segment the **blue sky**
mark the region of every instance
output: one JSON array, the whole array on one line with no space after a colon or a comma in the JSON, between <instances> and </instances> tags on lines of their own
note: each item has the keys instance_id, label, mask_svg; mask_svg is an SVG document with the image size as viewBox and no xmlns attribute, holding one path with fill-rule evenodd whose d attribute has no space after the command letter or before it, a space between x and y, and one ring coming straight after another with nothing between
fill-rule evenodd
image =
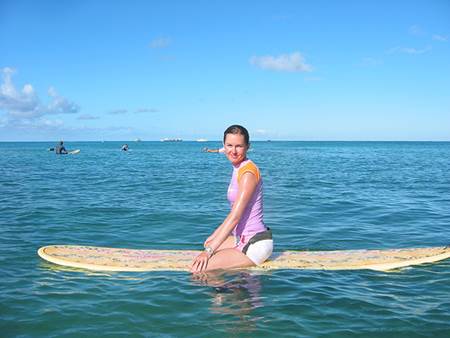
<instances>
[{"instance_id":1,"label":"blue sky","mask_svg":"<svg viewBox=\"0 0 450 338\"><path fill-rule=\"evenodd\" d=\"M450 140L450 2L446 0L368 1L98 1L0 0L0 141L107 140L158 140L165 137L218 140L226 126L236 123L245 125L256 140Z\"/></svg>"}]
</instances>

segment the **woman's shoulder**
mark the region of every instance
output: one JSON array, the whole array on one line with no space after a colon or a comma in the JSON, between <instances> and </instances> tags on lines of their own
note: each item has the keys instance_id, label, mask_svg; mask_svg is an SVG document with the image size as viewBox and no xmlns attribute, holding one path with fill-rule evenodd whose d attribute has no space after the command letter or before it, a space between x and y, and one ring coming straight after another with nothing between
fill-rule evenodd
<instances>
[{"instance_id":1,"label":"woman's shoulder","mask_svg":"<svg viewBox=\"0 0 450 338\"><path fill-rule=\"evenodd\" d=\"M248 172L253 173L259 182L260 178L260 173L259 169L254 162L250 160L245 160L247 161L243 162L238 170L238 182L244 174Z\"/></svg>"}]
</instances>

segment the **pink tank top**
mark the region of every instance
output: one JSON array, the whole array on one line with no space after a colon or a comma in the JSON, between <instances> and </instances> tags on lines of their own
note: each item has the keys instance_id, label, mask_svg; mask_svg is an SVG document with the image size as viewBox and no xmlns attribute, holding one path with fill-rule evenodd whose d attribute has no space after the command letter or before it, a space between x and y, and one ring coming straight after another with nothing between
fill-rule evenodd
<instances>
[{"instance_id":1,"label":"pink tank top","mask_svg":"<svg viewBox=\"0 0 450 338\"><path fill-rule=\"evenodd\" d=\"M253 162L249 160L244 160L237 167L233 166L233 174L228 188L227 197L232 207L238 196L239 185L238 184L240 179L244 173L249 172L253 173L256 177L258 181L256 188L239 222L234 229L232 233L238 240L237 247L240 251L254 235L267 229L263 221L263 202L262 181L259 170Z\"/></svg>"}]
</instances>

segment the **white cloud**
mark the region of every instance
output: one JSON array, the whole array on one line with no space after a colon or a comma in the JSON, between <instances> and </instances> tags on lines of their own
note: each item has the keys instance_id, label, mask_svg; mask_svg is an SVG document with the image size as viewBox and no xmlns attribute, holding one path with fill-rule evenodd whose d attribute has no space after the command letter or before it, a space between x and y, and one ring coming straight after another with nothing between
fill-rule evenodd
<instances>
[{"instance_id":1,"label":"white cloud","mask_svg":"<svg viewBox=\"0 0 450 338\"><path fill-rule=\"evenodd\" d=\"M171 39L167 37L160 37L156 38L150 42L150 47L155 49L159 49L166 48L171 44Z\"/></svg>"},{"instance_id":2,"label":"white cloud","mask_svg":"<svg viewBox=\"0 0 450 338\"><path fill-rule=\"evenodd\" d=\"M397 53L416 54L423 54L428 52L431 51L432 47L431 46L427 46L426 48L420 49L408 47L395 47L390 49L387 53L390 54Z\"/></svg>"},{"instance_id":3,"label":"white cloud","mask_svg":"<svg viewBox=\"0 0 450 338\"><path fill-rule=\"evenodd\" d=\"M45 114L74 114L78 112L80 108L76 103L72 102L65 98L57 94L56 90L51 86L48 91L49 96L54 99L45 107Z\"/></svg>"},{"instance_id":4,"label":"white cloud","mask_svg":"<svg viewBox=\"0 0 450 338\"><path fill-rule=\"evenodd\" d=\"M425 31L418 25L414 25L409 28L409 33L416 36L422 36L426 35ZM448 40L448 36L445 36L437 34L434 34L431 36L432 40L436 41L447 42Z\"/></svg>"},{"instance_id":5,"label":"white cloud","mask_svg":"<svg viewBox=\"0 0 450 338\"><path fill-rule=\"evenodd\" d=\"M437 41L446 42L448 41L448 37L447 36L437 35L439 34L434 34L432 37L433 40Z\"/></svg>"},{"instance_id":6,"label":"white cloud","mask_svg":"<svg viewBox=\"0 0 450 338\"><path fill-rule=\"evenodd\" d=\"M49 104L43 104L40 100L31 84L25 84L22 90L18 91L15 87L12 78L15 71L11 68L6 67L1 70L3 81L0 87L0 111L6 112L6 118L3 119L3 124L14 126L31 126L44 124L48 124L48 120L43 121L42 117L46 115L55 114L72 114L79 112L79 106L75 103L57 94L55 89L50 87L48 93L51 98Z\"/></svg>"},{"instance_id":7,"label":"white cloud","mask_svg":"<svg viewBox=\"0 0 450 338\"><path fill-rule=\"evenodd\" d=\"M313 70L312 66L306 63L303 56L300 52L295 52L290 54L284 54L277 56L254 56L250 59L250 63L262 69L278 71L293 72L310 72Z\"/></svg>"},{"instance_id":8,"label":"white cloud","mask_svg":"<svg viewBox=\"0 0 450 338\"><path fill-rule=\"evenodd\" d=\"M3 125L0 126L6 128L11 128L15 130L26 130L31 131L29 130L57 129L61 129L65 123L60 119L49 119L43 116L35 118L13 118L5 119Z\"/></svg>"},{"instance_id":9,"label":"white cloud","mask_svg":"<svg viewBox=\"0 0 450 338\"><path fill-rule=\"evenodd\" d=\"M1 91L0 90L1 95L10 96L14 96L18 95L12 83L12 76L15 72L15 70L11 68L7 67L6 67L2 69L3 77L3 81L4 81L0 87Z\"/></svg>"},{"instance_id":10,"label":"white cloud","mask_svg":"<svg viewBox=\"0 0 450 338\"><path fill-rule=\"evenodd\" d=\"M42 115L39 109L40 104L32 86L30 84L26 84L21 91L17 91L12 81L12 77L15 72L13 69L6 67L1 70L3 77L3 82L0 87L0 110L5 111L8 115L13 116L29 118L40 116Z\"/></svg>"},{"instance_id":11,"label":"white cloud","mask_svg":"<svg viewBox=\"0 0 450 338\"><path fill-rule=\"evenodd\" d=\"M23 93L27 95L34 95L34 91L33 87L29 84L26 84L23 89Z\"/></svg>"}]
</instances>

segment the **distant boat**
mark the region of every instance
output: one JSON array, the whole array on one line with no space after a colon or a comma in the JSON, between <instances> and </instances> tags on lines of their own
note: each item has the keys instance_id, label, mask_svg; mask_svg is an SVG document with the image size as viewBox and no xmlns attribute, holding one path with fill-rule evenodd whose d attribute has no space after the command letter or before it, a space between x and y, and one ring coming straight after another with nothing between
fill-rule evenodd
<instances>
[{"instance_id":1,"label":"distant boat","mask_svg":"<svg viewBox=\"0 0 450 338\"><path fill-rule=\"evenodd\" d=\"M196 140L198 142L206 142L209 140L201 138Z\"/></svg>"},{"instance_id":2,"label":"distant boat","mask_svg":"<svg viewBox=\"0 0 450 338\"><path fill-rule=\"evenodd\" d=\"M160 142L179 142L184 141L180 138L165 138L160 140L162 141Z\"/></svg>"},{"instance_id":3,"label":"distant boat","mask_svg":"<svg viewBox=\"0 0 450 338\"><path fill-rule=\"evenodd\" d=\"M140 142L143 141L139 138L136 138L135 141L136 142Z\"/></svg>"}]
</instances>

